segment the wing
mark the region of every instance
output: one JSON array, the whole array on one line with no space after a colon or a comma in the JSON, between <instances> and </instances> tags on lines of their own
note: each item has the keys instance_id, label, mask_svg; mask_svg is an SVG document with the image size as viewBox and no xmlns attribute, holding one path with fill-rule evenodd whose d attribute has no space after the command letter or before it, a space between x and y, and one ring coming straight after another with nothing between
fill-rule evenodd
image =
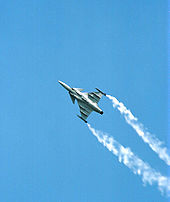
<instances>
[{"instance_id":1,"label":"wing","mask_svg":"<svg viewBox=\"0 0 170 202\"><path fill-rule=\"evenodd\" d=\"M88 98L92 101L96 103L98 103L101 98L103 94L100 92L90 92L92 93L88 93Z\"/></svg>"},{"instance_id":2,"label":"wing","mask_svg":"<svg viewBox=\"0 0 170 202\"><path fill-rule=\"evenodd\" d=\"M92 109L88 107L88 105L83 102L79 100L77 100L80 110L81 116L85 121L87 118L93 110Z\"/></svg>"}]
</instances>

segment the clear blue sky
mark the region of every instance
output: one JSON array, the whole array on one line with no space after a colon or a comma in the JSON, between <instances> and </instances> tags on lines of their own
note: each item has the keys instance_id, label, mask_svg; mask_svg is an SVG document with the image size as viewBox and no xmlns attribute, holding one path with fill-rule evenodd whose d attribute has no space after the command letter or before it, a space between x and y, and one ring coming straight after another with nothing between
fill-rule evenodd
<instances>
[{"instance_id":1,"label":"clear blue sky","mask_svg":"<svg viewBox=\"0 0 170 202\"><path fill-rule=\"evenodd\" d=\"M73 105L70 98L64 89L58 84L57 80L63 81L74 87L80 87L88 91L93 91L96 86L109 94L113 95L130 109L148 129L152 133L167 144L168 124L168 82L167 78L168 66L167 37L168 21L167 17L168 11L167 0L145 0L141 1L133 0L96 0L92 1L52 0L47 1L43 0L22 0L10 1L1 1L0 14L0 25L1 29L0 44L0 90L1 94L0 133L0 201L5 202L121 202L164 202L168 199L161 195L156 186L143 186L140 177L136 176L126 167L118 162L117 158L101 145L90 132L85 124L75 115L79 113L78 105ZM87 119L96 128L107 132L123 145L131 148L133 152L163 174L167 176L167 167L136 134L131 127L127 125L118 111L114 111L110 102L107 98L103 98L98 105L104 110L104 116L94 113Z\"/></svg>"}]
</instances>

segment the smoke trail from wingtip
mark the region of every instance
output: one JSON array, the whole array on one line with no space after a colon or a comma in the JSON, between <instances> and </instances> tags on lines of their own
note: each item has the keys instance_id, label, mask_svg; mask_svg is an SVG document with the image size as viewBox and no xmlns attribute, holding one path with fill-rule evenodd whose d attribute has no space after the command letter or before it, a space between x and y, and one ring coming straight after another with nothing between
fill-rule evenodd
<instances>
[{"instance_id":1,"label":"smoke trail from wingtip","mask_svg":"<svg viewBox=\"0 0 170 202\"><path fill-rule=\"evenodd\" d=\"M98 140L101 143L110 151L116 156L118 157L119 162L123 162L126 166L132 170L134 174L141 176L142 180L144 183L145 184L147 183L151 185L156 184L161 192L167 194L167 196L170 196L170 179L166 177L161 175L161 173L157 172L152 168L151 168L149 164L146 163L136 156L130 149L131 148L126 148L124 147L111 137L110 137L102 132L92 128L90 124L87 124L89 129L92 133Z\"/></svg>"},{"instance_id":2,"label":"smoke trail from wingtip","mask_svg":"<svg viewBox=\"0 0 170 202\"><path fill-rule=\"evenodd\" d=\"M158 139L152 134L151 134L147 131L146 130L142 124L138 122L138 120L131 112L131 111L126 108L123 103L119 102L116 98L110 95L106 95L112 102L114 108L117 108L124 117L127 123L132 126L132 127L143 140L144 142L148 144L153 151L158 154L159 158L165 161L167 165L170 165L170 157L169 155L166 147L162 146L163 142L162 142Z\"/></svg>"}]
</instances>

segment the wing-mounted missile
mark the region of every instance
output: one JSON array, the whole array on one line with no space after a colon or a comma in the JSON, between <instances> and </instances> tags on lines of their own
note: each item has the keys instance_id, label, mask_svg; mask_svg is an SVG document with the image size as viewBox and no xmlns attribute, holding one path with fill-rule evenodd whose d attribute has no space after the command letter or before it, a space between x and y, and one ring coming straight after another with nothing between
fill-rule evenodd
<instances>
[{"instance_id":1,"label":"wing-mounted missile","mask_svg":"<svg viewBox=\"0 0 170 202\"><path fill-rule=\"evenodd\" d=\"M81 119L86 123L87 123L87 121L81 117L82 116L76 115Z\"/></svg>"},{"instance_id":2,"label":"wing-mounted missile","mask_svg":"<svg viewBox=\"0 0 170 202\"><path fill-rule=\"evenodd\" d=\"M104 93L100 90L97 88L95 88L96 90L105 96L106 96L106 93Z\"/></svg>"}]
</instances>

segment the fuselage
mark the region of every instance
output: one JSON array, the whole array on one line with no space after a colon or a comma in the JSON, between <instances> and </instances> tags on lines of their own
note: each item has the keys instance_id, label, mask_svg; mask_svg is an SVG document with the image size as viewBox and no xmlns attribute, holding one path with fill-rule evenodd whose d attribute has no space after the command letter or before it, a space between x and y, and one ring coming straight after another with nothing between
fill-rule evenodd
<instances>
[{"instance_id":1,"label":"fuselage","mask_svg":"<svg viewBox=\"0 0 170 202\"><path fill-rule=\"evenodd\" d=\"M85 93L83 93L73 88L71 92L70 93L71 95L75 97L75 99L79 100L83 102L88 105L91 109L99 113L102 113L102 110L98 107L97 103L94 102L89 99L87 94Z\"/></svg>"},{"instance_id":2,"label":"fuselage","mask_svg":"<svg viewBox=\"0 0 170 202\"><path fill-rule=\"evenodd\" d=\"M103 112L99 107L97 104L97 103L94 102L88 98L88 94L84 93L83 93L75 88L72 88L68 86L68 85L63 82L59 81L60 84L68 91L69 91L69 94L75 98L75 99L85 103L86 104L94 111L99 112L97 113L103 114Z\"/></svg>"}]
</instances>

